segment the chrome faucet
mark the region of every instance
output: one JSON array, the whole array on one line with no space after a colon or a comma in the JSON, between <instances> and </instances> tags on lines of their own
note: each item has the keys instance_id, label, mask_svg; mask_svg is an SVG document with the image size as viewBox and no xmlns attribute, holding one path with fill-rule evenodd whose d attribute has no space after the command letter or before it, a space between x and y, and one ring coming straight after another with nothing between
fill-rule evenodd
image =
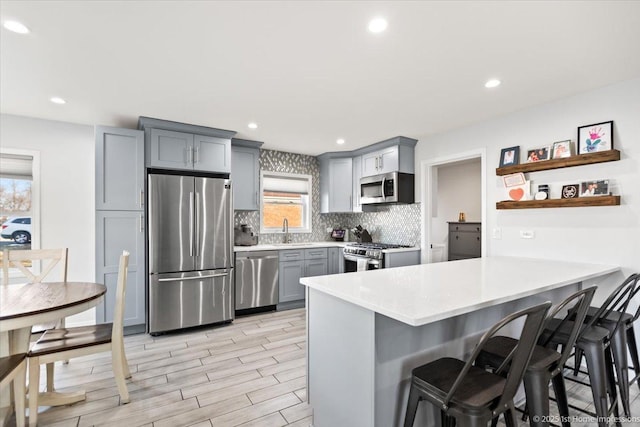
<instances>
[{"instance_id":1,"label":"chrome faucet","mask_svg":"<svg viewBox=\"0 0 640 427\"><path fill-rule=\"evenodd\" d=\"M283 220L283 228L282 230L284 234L285 232L283 239L283 243L291 243L291 238L289 232L288 224L288 220L289 219L285 218Z\"/></svg>"}]
</instances>

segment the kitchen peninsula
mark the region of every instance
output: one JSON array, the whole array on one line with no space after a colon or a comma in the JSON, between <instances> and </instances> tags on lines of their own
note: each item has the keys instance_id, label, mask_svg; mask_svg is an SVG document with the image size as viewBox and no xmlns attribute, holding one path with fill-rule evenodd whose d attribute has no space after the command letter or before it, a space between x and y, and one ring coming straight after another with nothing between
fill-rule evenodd
<instances>
[{"instance_id":1,"label":"kitchen peninsula","mask_svg":"<svg viewBox=\"0 0 640 427\"><path fill-rule=\"evenodd\" d=\"M415 367L443 356L461 357L470 352L481 333L507 314L542 301L550 300L557 302L580 287L582 282L618 271L620 267L559 261L505 257L487 257L443 263L428 264L339 275L302 278L300 282L307 287L308 356L308 399L314 410L314 427L338 426L397 426L403 423L411 371ZM417 425L427 425L425 405L420 405Z\"/></svg>"}]
</instances>

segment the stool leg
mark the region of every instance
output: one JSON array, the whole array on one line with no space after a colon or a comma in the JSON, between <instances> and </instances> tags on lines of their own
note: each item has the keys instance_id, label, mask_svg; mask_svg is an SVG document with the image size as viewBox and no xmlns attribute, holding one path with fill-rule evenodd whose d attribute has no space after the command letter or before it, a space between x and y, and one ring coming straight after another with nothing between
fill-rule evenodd
<instances>
[{"instance_id":1,"label":"stool leg","mask_svg":"<svg viewBox=\"0 0 640 427\"><path fill-rule=\"evenodd\" d=\"M605 360L607 380L607 386L609 394L609 398L612 406L613 406L613 414L616 419L616 426L621 426L621 423L619 419L619 411L618 404L616 383L614 370L613 365L613 358L611 348L605 350Z\"/></svg>"},{"instance_id":2,"label":"stool leg","mask_svg":"<svg viewBox=\"0 0 640 427\"><path fill-rule=\"evenodd\" d=\"M420 393L411 385L407 406L405 417L404 427L411 427L413 426L419 402L421 399Z\"/></svg>"},{"instance_id":3,"label":"stool leg","mask_svg":"<svg viewBox=\"0 0 640 427\"><path fill-rule=\"evenodd\" d=\"M582 349L586 358L592 393L599 427L607 427L608 423L606 421L608 413L607 406L607 381L605 357L605 350L603 344L600 343L596 345L587 345Z\"/></svg>"},{"instance_id":4,"label":"stool leg","mask_svg":"<svg viewBox=\"0 0 640 427\"><path fill-rule=\"evenodd\" d=\"M576 347L575 349L574 356L574 364L573 375L576 376L579 374L579 369L582 362L583 355L583 351L580 349Z\"/></svg>"},{"instance_id":5,"label":"stool leg","mask_svg":"<svg viewBox=\"0 0 640 427\"><path fill-rule=\"evenodd\" d=\"M635 377L637 377L637 383L640 388L640 360L638 354L637 344L633 326L631 323L626 331L628 348L631 357L635 373Z\"/></svg>"},{"instance_id":6,"label":"stool leg","mask_svg":"<svg viewBox=\"0 0 640 427\"><path fill-rule=\"evenodd\" d=\"M524 378L524 382L526 398L526 405L529 415L530 426L541 427L546 427L550 424L547 421L549 413L549 371L526 371Z\"/></svg>"},{"instance_id":7,"label":"stool leg","mask_svg":"<svg viewBox=\"0 0 640 427\"><path fill-rule=\"evenodd\" d=\"M567 397L565 384L563 375L560 373L552 377L552 382L557 403L558 408L558 412L561 417L561 423L563 427L570 427L570 423L568 420L569 414L568 401Z\"/></svg>"},{"instance_id":8,"label":"stool leg","mask_svg":"<svg viewBox=\"0 0 640 427\"><path fill-rule=\"evenodd\" d=\"M626 417L630 417L629 383L628 376L627 343L626 334L623 328L618 328L618 331L613 335L610 346L612 350L620 394L624 413Z\"/></svg>"}]
</instances>

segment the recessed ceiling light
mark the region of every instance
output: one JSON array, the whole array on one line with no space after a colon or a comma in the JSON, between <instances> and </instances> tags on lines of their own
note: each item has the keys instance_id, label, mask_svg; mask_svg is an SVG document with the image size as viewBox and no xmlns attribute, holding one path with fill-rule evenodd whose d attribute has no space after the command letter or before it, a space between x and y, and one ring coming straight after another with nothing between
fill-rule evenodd
<instances>
[{"instance_id":1,"label":"recessed ceiling light","mask_svg":"<svg viewBox=\"0 0 640 427\"><path fill-rule=\"evenodd\" d=\"M501 81L497 79L490 79L485 83L485 87L488 88L494 88L500 85L501 83Z\"/></svg>"},{"instance_id":2,"label":"recessed ceiling light","mask_svg":"<svg viewBox=\"0 0 640 427\"><path fill-rule=\"evenodd\" d=\"M66 104L66 102L63 98L58 97L54 97L50 98L50 100L52 103L63 105L61 104Z\"/></svg>"},{"instance_id":3,"label":"recessed ceiling light","mask_svg":"<svg viewBox=\"0 0 640 427\"><path fill-rule=\"evenodd\" d=\"M336 142L338 145L342 145L345 144L345 140L341 138L339 140L338 138Z\"/></svg>"},{"instance_id":4,"label":"recessed ceiling light","mask_svg":"<svg viewBox=\"0 0 640 427\"><path fill-rule=\"evenodd\" d=\"M252 122L253 123L249 123L248 126L251 129L257 129L258 125L256 123Z\"/></svg>"},{"instance_id":5,"label":"recessed ceiling light","mask_svg":"<svg viewBox=\"0 0 640 427\"><path fill-rule=\"evenodd\" d=\"M6 29L13 32L20 34L26 34L30 32L30 30L23 24L17 21L10 20L6 20L3 25Z\"/></svg>"},{"instance_id":6,"label":"recessed ceiling light","mask_svg":"<svg viewBox=\"0 0 640 427\"><path fill-rule=\"evenodd\" d=\"M380 17L372 19L369 23L368 28L371 32L375 33L379 33L385 31L388 25L387 21L383 18Z\"/></svg>"}]
</instances>

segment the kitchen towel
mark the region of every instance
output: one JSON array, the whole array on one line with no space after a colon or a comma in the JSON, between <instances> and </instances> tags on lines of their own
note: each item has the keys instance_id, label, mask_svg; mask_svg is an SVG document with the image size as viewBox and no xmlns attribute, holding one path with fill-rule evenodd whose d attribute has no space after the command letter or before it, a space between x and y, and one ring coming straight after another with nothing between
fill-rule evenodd
<instances>
[{"instance_id":1,"label":"kitchen towel","mask_svg":"<svg viewBox=\"0 0 640 427\"><path fill-rule=\"evenodd\" d=\"M367 271L368 269L369 259L365 258L358 258L357 261L357 270L358 272L363 271Z\"/></svg>"}]
</instances>

